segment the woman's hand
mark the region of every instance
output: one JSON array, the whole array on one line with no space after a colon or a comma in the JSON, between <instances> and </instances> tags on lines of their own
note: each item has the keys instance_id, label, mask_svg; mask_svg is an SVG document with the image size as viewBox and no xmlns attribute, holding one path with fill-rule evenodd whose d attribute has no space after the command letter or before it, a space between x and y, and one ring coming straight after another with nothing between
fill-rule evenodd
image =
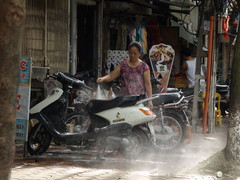
<instances>
[{"instance_id":1,"label":"woman's hand","mask_svg":"<svg viewBox=\"0 0 240 180\"><path fill-rule=\"evenodd\" d=\"M148 101L148 104L147 105L150 110L154 109L153 108L153 104L152 101Z\"/></svg>"},{"instance_id":2,"label":"woman's hand","mask_svg":"<svg viewBox=\"0 0 240 180\"><path fill-rule=\"evenodd\" d=\"M98 78L96 82L99 83L104 82L104 78L103 77L99 77L101 78Z\"/></svg>"}]
</instances>

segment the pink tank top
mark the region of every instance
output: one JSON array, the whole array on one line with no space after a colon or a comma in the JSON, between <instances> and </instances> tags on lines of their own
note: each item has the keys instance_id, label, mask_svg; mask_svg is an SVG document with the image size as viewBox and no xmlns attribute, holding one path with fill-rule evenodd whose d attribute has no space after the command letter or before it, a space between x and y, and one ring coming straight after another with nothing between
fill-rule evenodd
<instances>
[{"instance_id":1,"label":"pink tank top","mask_svg":"<svg viewBox=\"0 0 240 180\"><path fill-rule=\"evenodd\" d=\"M149 70L149 66L146 63L142 61L138 66L133 68L128 65L128 60L125 60L121 62L121 66L120 81L121 86L120 95L124 96L129 95L135 95L146 94L146 91L144 83L144 72L147 70Z\"/></svg>"}]
</instances>

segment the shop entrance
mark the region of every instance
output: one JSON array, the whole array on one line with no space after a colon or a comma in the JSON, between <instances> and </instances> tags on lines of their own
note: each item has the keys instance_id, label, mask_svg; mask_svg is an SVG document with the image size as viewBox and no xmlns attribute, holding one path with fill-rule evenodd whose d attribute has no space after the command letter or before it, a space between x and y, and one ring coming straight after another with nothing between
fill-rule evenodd
<instances>
[{"instance_id":1,"label":"shop entrance","mask_svg":"<svg viewBox=\"0 0 240 180\"><path fill-rule=\"evenodd\" d=\"M80 72L92 70L95 66L94 60L96 55L95 50L94 52L95 46L94 48L95 42L94 38L95 32L95 7L93 6L87 6L78 4L77 9L77 70L78 74Z\"/></svg>"}]
</instances>

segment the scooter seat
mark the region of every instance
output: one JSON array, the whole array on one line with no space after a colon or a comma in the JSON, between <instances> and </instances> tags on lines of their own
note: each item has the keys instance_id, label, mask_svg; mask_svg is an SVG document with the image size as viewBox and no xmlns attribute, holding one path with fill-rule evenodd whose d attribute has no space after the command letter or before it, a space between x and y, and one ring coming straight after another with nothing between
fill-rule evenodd
<instances>
[{"instance_id":1,"label":"scooter seat","mask_svg":"<svg viewBox=\"0 0 240 180\"><path fill-rule=\"evenodd\" d=\"M182 91L185 97L189 96L193 96L194 94L194 88L181 88L180 90Z\"/></svg>"},{"instance_id":2,"label":"scooter seat","mask_svg":"<svg viewBox=\"0 0 240 180\"><path fill-rule=\"evenodd\" d=\"M163 93L161 94L160 94L159 98L153 100L153 105L156 106L161 105L165 105L170 103L174 103L179 101L181 97L181 94L179 93L173 93L169 94L167 93Z\"/></svg>"},{"instance_id":3,"label":"scooter seat","mask_svg":"<svg viewBox=\"0 0 240 180\"><path fill-rule=\"evenodd\" d=\"M95 100L97 99L92 100L87 104L86 108L88 112L92 113L96 113L109 109L116 107L126 107L135 105L138 101L144 99L145 97L145 95L136 95L138 96L132 95L128 95L130 96L120 96L115 98L111 100Z\"/></svg>"},{"instance_id":4,"label":"scooter seat","mask_svg":"<svg viewBox=\"0 0 240 180\"><path fill-rule=\"evenodd\" d=\"M177 88L168 88L165 90L169 93L172 93L179 92L179 89Z\"/></svg>"},{"instance_id":5,"label":"scooter seat","mask_svg":"<svg viewBox=\"0 0 240 180\"><path fill-rule=\"evenodd\" d=\"M220 94L222 96L220 97L225 97L225 96L229 91L229 86L227 85L216 85L216 92Z\"/></svg>"}]
</instances>

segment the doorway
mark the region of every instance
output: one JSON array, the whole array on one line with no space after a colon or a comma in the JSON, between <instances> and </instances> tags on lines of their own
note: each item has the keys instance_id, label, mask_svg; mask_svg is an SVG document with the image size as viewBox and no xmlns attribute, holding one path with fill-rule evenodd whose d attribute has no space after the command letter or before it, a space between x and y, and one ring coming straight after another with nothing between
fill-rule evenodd
<instances>
[{"instance_id":1,"label":"doorway","mask_svg":"<svg viewBox=\"0 0 240 180\"><path fill-rule=\"evenodd\" d=\"M78 4L77 9L77 57L78 61L77 62L77 72L89 71L94 69L95 65L95 55L96 57L95 48L95 43L96 45L95 38L94 39L96 30L95 15L96 13L95 6L87 6Z\"/></svg>"}]
</instances>

